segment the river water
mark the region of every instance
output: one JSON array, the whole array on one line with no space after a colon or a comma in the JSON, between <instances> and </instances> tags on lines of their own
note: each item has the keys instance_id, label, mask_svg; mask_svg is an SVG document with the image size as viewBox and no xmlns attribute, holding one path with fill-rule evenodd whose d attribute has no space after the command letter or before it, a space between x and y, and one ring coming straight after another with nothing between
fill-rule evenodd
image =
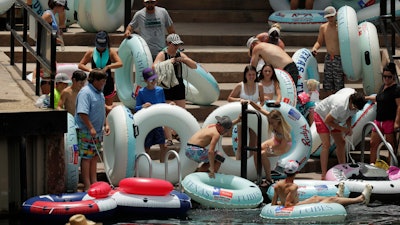
<instances>
[{"instance_id":1,"label":"river water","mask_svg":"<svg viewBox=\"0 0 400 225\"><path fill-rule=\"evenodd\" d=\"M137 216L117 216L106 221L95 221L97 222L101 222L105 225L140 225L144 224L148 225L152 224L167 225L181 225L214 224L237 225L278 224L302 224L299 220L291 221L277 222L264 219L259 216L262 207L251 209L210 209L200 208L195 206L194 209L189 210L186 217L182 218L140 218ZM354 204L346 207L346 208L348 214L343 224L400 224L400 201L399 196L395 196L393 200L382 202L376 199L367 206L362 204ZM22 220L13 218L15 219L0 219L0 225L29 225L48 224L44 222L37 223L27 220ZM302 223L305 224L321 224L317 220L312 222ZM58 225L52 222L51 225ZM65 223L60 223L61 225Z\"/></svg>"}]
</instances>

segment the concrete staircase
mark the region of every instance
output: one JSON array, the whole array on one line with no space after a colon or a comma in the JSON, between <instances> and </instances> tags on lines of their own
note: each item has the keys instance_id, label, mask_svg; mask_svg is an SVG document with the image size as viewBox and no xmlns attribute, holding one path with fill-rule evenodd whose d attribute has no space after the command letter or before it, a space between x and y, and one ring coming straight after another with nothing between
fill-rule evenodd
<instances>
[{"instance_id":1,"label":"concrete staircase","mask_svg":"<svg viewBox=\"0 0 400 225\"><path fill-rule=\"evenodd\" d=\"M242 80L244 66L249 63L248 50L245 46L248 37L268 30L268 26L266 22L271 11L268 1L230 0L222 0L186 1L182 0L166 1L160 0L158 5L166 7L175 23L175 29L185 43L185 53L194 60L201 63L205 69L212 73L218 82L221 92L218 100L210 106L199 106L188 103L187 110L192 113L200 123L217 107L227 103L226 99L235 84ZM78 63L88 48L92 48L95 34L84 31L75 23L70 27L68 32L64 34L65 50L57 52L57 61L61 63ZM300 48L311 48L317 38L318 33L307 33L281 32L282 38L287 46L286 50L290 56ZM115 32L110 34L112 48L117 48L123 39L123 26ZM0 50L9 54L9 32L0 32ZM302 172L309 172L320 171L318 159L311 159ZM325 49L323 47L317 57L319 64L319 71L323 72L323 58ZM232 155L230 138L225 138L223 144L225 151ZM21 69L22 50L16 49L16 63ZM362 83L346 81L346 86L361 89ZM142 1L134 1L133 12L143 7ZM28 71L32 71L34 67L33 57L28 57ZM336 156L329 162L336 165ZM321 98L326 97L325 93L321 89ZM157 159L156 150L151 155ZM384 41L380 37L381 44ZM321 81L324 75L321 73ZM171 148L177 148L176 144Z\"/></svg>"}]
</instances>

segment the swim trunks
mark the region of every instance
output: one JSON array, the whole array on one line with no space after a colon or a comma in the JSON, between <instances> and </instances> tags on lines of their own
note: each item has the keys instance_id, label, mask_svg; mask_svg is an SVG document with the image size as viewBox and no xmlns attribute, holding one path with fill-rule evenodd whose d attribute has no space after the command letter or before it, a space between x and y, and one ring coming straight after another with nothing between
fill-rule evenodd
<instances>
[{"instance_id":1,"label":"swim trunks","mask_svg":"<svg viewBox=\"0 0 400 225\"><path fill-rule=\"evenodd\" d=\"M188 142L185 153L187 157L193 160L198 163L202 162L207 163L209 162L208 154L208 150L205 148L201 147L197 145L189 144Z\"/></svg>"},{"instance_id":2,"label":"swim trunks","mask_svg":"<svg viewBox=\"0 0 400 225\"><path fill-rule=\"evenodd\" d=\"M86 159L90 159L94 157L97 153L98 152L96 151L101 149L102 136L97 136L99 137L92 138L89 132L85 132L81 130L77 129L78 146L81 159L82 158Z\"/></svg>"}]
</instances>

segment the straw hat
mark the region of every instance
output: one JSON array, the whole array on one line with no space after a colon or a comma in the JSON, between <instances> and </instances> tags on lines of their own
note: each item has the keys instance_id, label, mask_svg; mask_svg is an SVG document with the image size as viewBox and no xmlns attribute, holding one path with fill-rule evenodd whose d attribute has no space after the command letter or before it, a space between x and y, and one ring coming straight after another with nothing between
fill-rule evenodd
<instances>
[{"instance_id":1,"label":"straw hat","mask_svg":"<svg viewBox=\"0 0 400 225\"><path fill-rule=\"evenodd\" d=\"M72 216L71 216L69 220L69 223L66 223L66 225L95 225L96 223L92 221L88 220L87 220L85 216L81 214L77 214Z\"/></svg>"}]
</instances>

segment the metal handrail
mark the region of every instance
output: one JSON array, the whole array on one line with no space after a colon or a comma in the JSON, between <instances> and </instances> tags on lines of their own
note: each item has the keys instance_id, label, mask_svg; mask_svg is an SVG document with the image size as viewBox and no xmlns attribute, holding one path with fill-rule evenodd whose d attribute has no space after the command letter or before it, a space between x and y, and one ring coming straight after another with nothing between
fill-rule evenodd
<instances>
[{"instance_id":1,"label":"metal handrail","mask_svg":"<svg viewBox=\"0 0 400 225\"><path fill-rule=\"evenodd\" d=\"M14 65L15 51L15 39L21 44L23 48L22 71L22 79L26 81L27 49L31 54L36 60L36 74L40 74L40 66L42 66L50 72L51 80L54 80L56 72L56 45L57 31L53 30L51 26L42 18L29 6L22 0L15 0L15 2L8 12L8 16L9 20L6 25L6 29L11 32L10 39L10 65ZM27 39L28 25L28 15L35 19L37 26L37 40L36 50L30 46ZM23 32L22 39L15 29L15 4L18 4L23 7ZM47 60L45 56L42 55L41 48L42 48L41 44L42 40L42 33L43 29L50 33L50 61ZM51 82L51 86L50 88L51 94L50 103L50 107L54 109L54 82ZM40 91L40 79L36 79L36 95L39 95Z\"/></svg>"},{"instance_id":2,"label":"metal handrail","mask_svg":"<svg viewBox=\"0 0 400 225\"><path fill-rule=\"evenodd\" d=\"M242 105L241 111L242 115L241 144L241 177L246 178L247 178L247 151L256 151L257 155L257 164L256 168L257 172L257 181L260 185L262 180L261 167L262 167L261 160L261 116L259 112L254 110L250 110L247 108L249 103L245 102ZM245 143L247 143L247 138L248 120L248 116L249 112L251 114L255 114L257 117L257 147L255 148L247 146Z\"/></svg>"},{"instance_id":3,"label":"metal handrail","mask_svg":"<svg viewBox=\"0 0 400 225\"><path fill-rule=\"evenodd\" d=\"M182 177L181 174L181 164L179 154L174 150L170 150L166 153L165 158L165 162L164 160L165 168L165 180L167 180L168 170L169 155L172 154L174 154L177 160L178 166L178 175L179 179L178 188L182 193L183 191L183 190L181 186Z\"/></svg>"},{"instance_id":4,"label":"metal handrail","mask_svg":"<svg viewBox=\"0 0 400 225\"><path fill-rule=\"evenodd\" d=\"M367 126L373 126L376 130L376 131L384 145L386 146L391 156L391 160L390 164L395 166L399 165L398 164L397 156L394 153L393 148L389 142L387 142L384 136L381 132L376 124L371 121L370 121L365 124L362 131L362 138L361 140L365 140ZM361 156L360 161L363 162L364 162L364 158L365 142L363 141L361 143ZM379 154L379 151L377 151L377 154Z\"/></svg>"},{"instance_id":5,"label":"metal handrail","mask_svg":"<svg viewBox=\"0 0 400 225\"><path fill-rule=\"evenodd\" d=\"M141 152L143 153L139 153L136 158L135 163L135 176L138 177L139 175L138 163L140 158L143 157L145 157L147 159L149 166L149 176L151 179L152 175L152 160L150 156L145 152Z\"/></svg>"}]
</instances>

